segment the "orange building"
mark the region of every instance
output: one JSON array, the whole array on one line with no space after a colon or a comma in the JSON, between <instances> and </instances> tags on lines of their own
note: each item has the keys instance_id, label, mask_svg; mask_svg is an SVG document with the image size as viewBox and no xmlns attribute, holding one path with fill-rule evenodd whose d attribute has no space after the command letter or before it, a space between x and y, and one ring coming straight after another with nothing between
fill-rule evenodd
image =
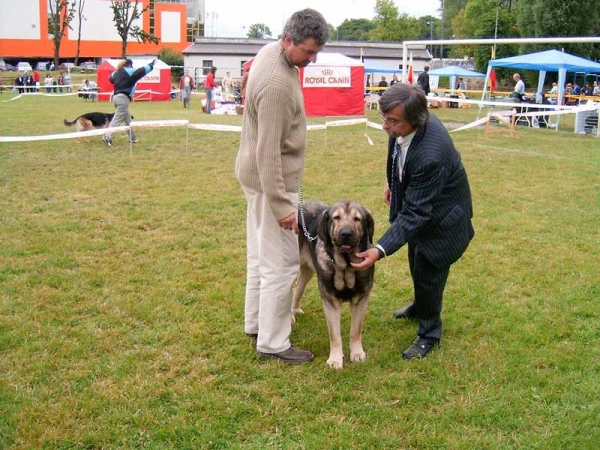
<instances>
[{"instance_id":1,"label":"orange building","mask_svg":"<svg viewBox=\"0 0 600 450\"><path fill-rule=\"evenodd\" d=\"M17 1L0 1L0 58L9 59L46 59L51 60L54 56L54 43L48 31L48 0L21 0ZM83 11L84 20L80 22L77 10L69 28L60 43L60 61L75 59L81 27L81 37L79 57L86 59L121 57L122 40L118 34L114 23L110 0L86 0ZM127 55L148 55L157 54L160 49L167 47L181 51L189 46L187 24L186 3L164 3L159 0L139 0L142 7L151 6L135 24L146 32L154 35L160 40L159 44L137 42L134 38L128 38Z\"/></svg>"}]
</instances>

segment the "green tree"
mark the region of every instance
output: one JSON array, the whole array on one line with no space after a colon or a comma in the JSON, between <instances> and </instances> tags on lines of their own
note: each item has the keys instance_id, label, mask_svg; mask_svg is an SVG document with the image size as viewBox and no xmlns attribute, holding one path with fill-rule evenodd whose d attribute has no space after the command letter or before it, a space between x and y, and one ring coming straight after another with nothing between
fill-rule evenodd
<instances>
[{"instance_id":1,"label":"green tree","mask_svg":"<svg viewBox=\"0 0 600 450\"><path fill-rule=\"evenodd\" d=\"M405 13L398 15L398 9L392 0L377 0L375 9L376 15L373 21L374 27L369 33L371 41L399 41L417 39L420 33L420 24L417 18L412 17Z\"/></svg>"},{"instance_id":2,"label":"green tree","mask_svg":"<svg viewBox=\"0 0 600 450\"><path fill-rule=\"evenodd\" d=\"M140 26L132 24L137 20L143 17L143 13L150 8L150 4L143 8L139 0L111 0L111 8L113 12L113 21L118 33L122 40L122 57L126 59L127 51L127 44L129 37L136 39L139 42L151 42L158 45L159 41L157 37L146 32Z\"/></svg>"},{"instance_id":3,"label":"green tree","mask_svg":"<svg viewBox=\"0 0 600 450\"><path fill-rule=\"evenodd\" d=\"M77 4L78 30L78 34L76 54L74 63L77 67L79 64L79 59L81 44L82 25L84 20L87 20L83 13L85 5L86 0L80 0Z\"/></svg>"},{"instance_id":4,"label":"green tree","mask_svg":"<svg viewBox=\"0 0 600 450\"><path fill-rule=\"evenodd\" d=\"M338 36L336 37L340 40L355 41L365 41L369 40L369 33L375 26L372 20L365 19L345 19L337 29Z\"/></svg>"},{"instance_id":5,"label":"green tree","mask_svg":"<svg viewBox=\"0 0 600 450\"><path fill-rule=\"evenodd\" d=\"M558 36L592 36L597 35L600 28L600 14L597 1L587 0L579 0L575 8L571 3L557 0L520 0L517 4L517 23L520 30L521 36L535 37ZM586 58L595 59L600 59L600 49L598 44L572 43L559 44L566 51ZM521 49L523 53L544 50L557 47L556 44L524 44Z\"/></svg>"},{"instance_id":6,"label":"green tree","mask_svg":"<svg viewBox=\"0 0 600 450\"><path fill-rule=\"evenodd\" d=\"M48 20L49 32L52 36L52 40L54 45L54 66L58 68L59 62L60 48L63 37L70 28L70 24L74 17L75 11L75 3L74 1L71 8L68 0L48 0L49 16Z\"/></svg>"},{"instance_id":7,"label":"green tree","mask_svg":"<svg viewBox=\"0 0 600 450\"><path fill-rule=\"evenodd\" d=\"M265 39L272 36L272 32L268 26L262 23L254 24L250 25L247 35L248 39L249 38Z\"/></svg>"},{"instance_id":8,"label":"green tree","mask_svg":"<svg viewBox=\"0 0 600 450\"><path fill-rule=\"evenodd\" d=\"M487 39L494 38L496 33L496 17L498 17L498 27L497 34L498 38L504 38L519 37L518 30L514 25L516 21L516 11L496 0L470 0L464 9L458 13L453 22L453 31L457 39ZM481 71L485 71L488 63L492 56L493 45L469 45L452 48L452 55L457 56L469 55L474 58L476 68ZM518 45L499 45L496 49L496 58L515 55L518 51Z\"/></svg>"},{"instance_id":9,"label":"green tree","mask_svg":"<svg viewBox=\"0 0 600 450\"><path fill-rule=\"evenodd\" d=\"M167 64L173 66L171 70L171 74L173 78L177 79L181 77L183 73L184 58L182 52L172 48L167 47L163 47L158 53L158 58Z\"/></svg>"}]
</instances>

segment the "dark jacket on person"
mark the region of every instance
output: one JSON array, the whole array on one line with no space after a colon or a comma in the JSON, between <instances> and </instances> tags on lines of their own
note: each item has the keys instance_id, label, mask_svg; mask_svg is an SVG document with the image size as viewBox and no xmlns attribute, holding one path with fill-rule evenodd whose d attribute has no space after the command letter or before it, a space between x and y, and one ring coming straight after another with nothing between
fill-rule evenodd
<instances>
[{"instance_id":1,"label":"dark jacket on person","mask_svg":"<svg viewBox=\"0 0 600 450\"><path fill-rule=\"evenodd\" d=\"M123 94L127 95L131 100L135 91L135 86L138 81L153 70L154 64L154 60L149 64L137 69L130 67L124 67L114 72L109 76L109 80L114 86L114 95Z\"/></svg>"},{"instance_id":2,"label":"dark jacket on person","mask_svg":"<svg viewBox=\"0 0 600 450\"><path fill-rule=\"evenodd\" d=\"M422 89L425 93L427 96L430 92L429 76L427 71L422 71L419 75L417 79L417 83Z\"/></svg>"},{"instance_id":3,"label":"dark jacket on person","mask_svg":"<svg viewBox=\"0 0 600 450\"><path fill-rule=\"evenodd\" d=\"M431 115L424 126L420 127L413 138L406 154L401 183L392 181L392 176L399 177L392 173L392 162L396 139L390 138L388 148L387 177L388 186L398 189L393 195L398 195L398 209L390 212L391 226L377 242L385 249L388 256L407 243L416 246L431 263L437 267L447 266L457 261L466 249L474 235L474 231L471 221L473 210L469 182L459 153L456 149L446 129L436 116Z\"/></svg>"}]
</instances>

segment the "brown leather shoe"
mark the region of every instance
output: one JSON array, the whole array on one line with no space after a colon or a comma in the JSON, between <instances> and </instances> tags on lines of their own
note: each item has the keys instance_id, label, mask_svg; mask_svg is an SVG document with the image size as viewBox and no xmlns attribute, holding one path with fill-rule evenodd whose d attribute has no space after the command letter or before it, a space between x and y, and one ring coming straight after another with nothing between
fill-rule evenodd
<instances>
[{"instance_id":1,"label":"brown leather shoe","mask_svg":"<svg viewBox=\"0 0 600 450\"><path fill-rule=\"evenodd\" d=\"M393 316L398 319L405 319L403 318L409 319L416 318L416 308L413 301L410 304L403 307L395 311L394 310Z\"/></svg>"},{"instance_id":2,"label":"brown leather shoe","mask_svg":"<svg viewBox=\"0 0 600 450\"><path fill-rule=\"evenodd\" d=\"M282 352L276 353L266 353L258 351L258 356L262 359L275 359L285 363L292 364L297 364L310 362L314 360L314 356L311 352L297 349L291 347L286 350Z\"/></svg>"}]
</instances>

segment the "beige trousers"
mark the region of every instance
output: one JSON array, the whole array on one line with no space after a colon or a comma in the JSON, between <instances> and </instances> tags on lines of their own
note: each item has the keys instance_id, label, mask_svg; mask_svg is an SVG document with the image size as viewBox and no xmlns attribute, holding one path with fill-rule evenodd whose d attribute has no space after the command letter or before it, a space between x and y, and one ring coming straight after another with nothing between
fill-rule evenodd
<instances>
[{"instance_id":1,"label":"beige trousers","mask_svg":"<svg viewBox=\"0 0 600 450\"><path fill-rule=\"evenodd\" d=\"M292 293L292 286L299 271L299 253L297 235L291 230L285 230L279 226L278 221L271 210L267 197L264 193L243 187L247 200L247 278L245 304L245 333L258 333L257 350L266 353L276 353L287 350L290 346ZM295 206L298 202L298 194L288 193Z\"/></svg>"}]
</instances>

